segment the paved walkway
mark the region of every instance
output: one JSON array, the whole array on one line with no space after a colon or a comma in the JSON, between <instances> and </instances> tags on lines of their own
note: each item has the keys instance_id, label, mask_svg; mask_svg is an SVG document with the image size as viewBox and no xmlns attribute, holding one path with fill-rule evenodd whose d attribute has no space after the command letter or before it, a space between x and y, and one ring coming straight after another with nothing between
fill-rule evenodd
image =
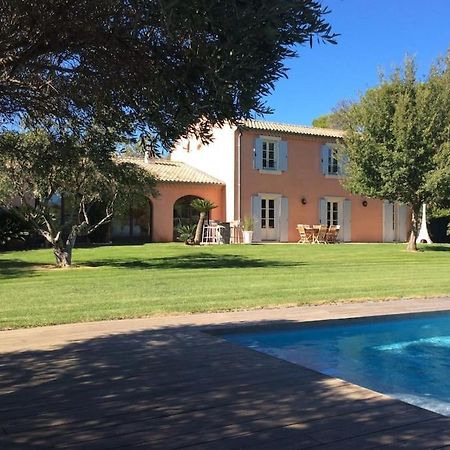
<instances>
[{"instance_id":1,"label":"paved walkway","mask_svg":"<svg viewBox=\"0 0 450 450\"><path fill-rule=\"evenodd\" d=\"M238 347L204 331L208 327L237 326L252 324L276 325L303 321L424 311L450 310L450 298L442 298L274 309L218 314L203 314L80 324L0 332L0 449L102 448L212 448L216 449L253 448L267 449L278 448L360 449L371 448L450 448L450 419L397 401L377 393L247 349Z\"/></svg>"}]
</instances>

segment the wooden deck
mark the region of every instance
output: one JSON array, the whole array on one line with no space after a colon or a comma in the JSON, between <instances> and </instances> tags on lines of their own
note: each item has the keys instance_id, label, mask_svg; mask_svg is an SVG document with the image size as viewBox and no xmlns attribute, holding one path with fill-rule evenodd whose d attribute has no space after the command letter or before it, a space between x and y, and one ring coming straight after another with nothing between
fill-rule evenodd
<instances>
[{"instance_id":1,"label":"wooden deck","mask_svg":"<svg viewBox=\"0 0 450 450\"><path fill-rule=\"evenodd\" d=\"M450 419L403 403L374 392L232 344L203 331L204 325L195 325L195 316L186 319L160 325L157 320L129 321L135 328L127 331L115 329L116 324L84 324L0 333L0 449L37 449L68 448L73 449L172 448L227 449L244 448L273 449L344 449L389 448L434 449L450 446ZM300 308L286 310L284 317L299 315ZM235 312L231 326L239 323ZM216 317L212 315L212 322L224 323ZM127 322L118 322L118 328L123 327ZM253 322L258 323L256 311Z\"/></svg>"}]
</instances>

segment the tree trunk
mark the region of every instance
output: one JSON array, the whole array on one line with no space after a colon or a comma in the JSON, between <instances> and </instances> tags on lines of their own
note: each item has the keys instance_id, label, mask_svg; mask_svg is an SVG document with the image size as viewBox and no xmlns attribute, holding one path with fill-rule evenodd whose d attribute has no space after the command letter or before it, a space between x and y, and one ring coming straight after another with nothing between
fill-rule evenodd
<instances>
[{"instance_id":1,"label":"tree trunk","mask_svg":"<svg viewBox=\"0 0 450 450\"><path fill-rule=\"evenodd\" d=\"M53 250L56 260L56 266L60 268L66 268L71 266L72 262L72 254L73 248L75 244L76 238L76 234L75 236L71 234L66 241L65 245L62 240L58 241L54 247Z\"/></svg>"},{"instance_id":2,"label":"tree trunk","mask_svg":"<svg viewBox=\"0 0 450 450\"><path fill-rule=\"evenodd\" d=\"M197 225L196 230L194 241L195 246L196 245L199 245L201 241L202 236L203 226L204 220L206 216L206 213L204 212L200 212L200 215L199 220Z\"/></svg>"},{"instance_id":3,"label":"tree trunk","mask_svg":"<svg viewBox=\"0 0 450 450\"><path fill-rule=\"evenodd\" d=\"M54 247L53 251L56 259L56 266L60 268L64 268L69 267L71 266L72 256L72 248L68 249L69 248L64 248L64 246L56 246L58 247Z\"/></svg>"},{"instance_id":4,"label":"tree trunk","mask_svg":"<svg viewBox=\"0 0 450 450\"><path fill-rule=\"evenodd\" d=\"M420 204L418 205L413 205L412 208L412 227L410 237L407 246L406 250L412 252L413 252L417 251L417 247L416 240L418 235L418 231L419 225L418 227L419 220Z\"/></svg>"}]
</instances>

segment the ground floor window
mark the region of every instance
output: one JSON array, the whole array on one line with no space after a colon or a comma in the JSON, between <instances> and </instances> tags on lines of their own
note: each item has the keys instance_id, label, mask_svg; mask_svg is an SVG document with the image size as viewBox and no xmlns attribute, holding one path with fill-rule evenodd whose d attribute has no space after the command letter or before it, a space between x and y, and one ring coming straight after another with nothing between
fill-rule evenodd
<instances>
[{"instance_id":1,"label":"ground floor window","mask_svg":"<svg viewBox=\"0 0 450 450\"><path fill-rule=\"evenodd\" d=\"M275 228L275 199L269 199L261 198L261 228L265 229L266 228Z\"/></svg>"},{"instance_id":2,"label":"ground floor window","mask_svg":"<svg viewBox=\"0 0 450 450\"><path fill-rule=\"evenodd\" d=\"M332 201L327 201L327 217L326 224L327 226L334 225L339 225L339 221L338 202Z\"/></svg>"}]
</instances>

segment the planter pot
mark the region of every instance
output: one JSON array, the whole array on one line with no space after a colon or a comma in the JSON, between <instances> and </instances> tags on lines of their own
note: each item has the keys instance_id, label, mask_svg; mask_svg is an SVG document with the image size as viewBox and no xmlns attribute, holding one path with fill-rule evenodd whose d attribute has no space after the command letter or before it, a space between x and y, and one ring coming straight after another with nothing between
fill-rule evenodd
<instances>
[{"instance_id":1,"label":"planter pot","mask_svg":"<svg viewBox=\"0 0 450 450\"><path fill-rule=\"evenodd\" d=\"M251 244L252 242L253 231L243 231L243 243L246 244Z\"/></svg>"}]
</instances>

